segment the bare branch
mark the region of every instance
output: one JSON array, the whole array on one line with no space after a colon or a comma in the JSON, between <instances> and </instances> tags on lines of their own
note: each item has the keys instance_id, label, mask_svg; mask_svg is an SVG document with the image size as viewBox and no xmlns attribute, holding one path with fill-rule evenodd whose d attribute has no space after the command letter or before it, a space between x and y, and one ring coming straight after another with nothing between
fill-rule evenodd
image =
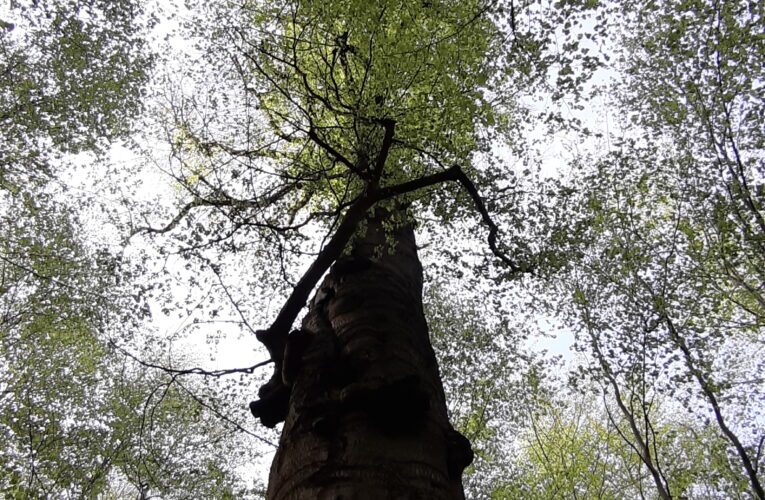
<instances>
[{"instance_id":1,"label":"bare branch","mask_svg":"<svg viewBox=\"0 0 765 500\"><path fill-rule=\"evenodd\" d=\"M178 381L177 386L181 388L185 392L201 406L205 408L222 420L232 425L237 431L242 432L255 438L275 448L278 448L276 444L267 439L262 437L243 427L240 424L229 417L216 408L206 402Z\"/></svg>"},{"instance_id":2,"label":"bare branch","mask_svg":"<svg viewBox=\"0 0 765 500\"><path fill-rule=\"evenodd\" d=\"M119 346L112 340L108 342L113 348L142 366L149 368L156 369L175 376L188 375L199 375L217 378L238 373L251 374L258 368L269 364L273 361L271 359L263 361L249 367L217 370L207 370L197 367L186 369L175 369L145 361L123 348Z\"/></svg>"},{"instance_id":3,"label":"bare branch","mask_svg":"<svg viewBox=\"0 0 765 500\"><path fill-rule=\"evenodd\" d=\"M335 149L329 144L317 135L315 129L312 125L308 132L308 137L315 143L337 160L343 164L356 174L363 178L362 173L358 171L355 165L351 162L343 155Z\"/></svg>"}]
</instances>

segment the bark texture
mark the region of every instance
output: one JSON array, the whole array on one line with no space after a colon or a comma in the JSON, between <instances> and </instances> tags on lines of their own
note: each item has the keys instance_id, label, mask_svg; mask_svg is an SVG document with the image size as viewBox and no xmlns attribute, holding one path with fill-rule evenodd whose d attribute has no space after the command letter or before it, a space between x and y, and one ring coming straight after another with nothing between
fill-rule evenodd
<instances>
[{"instance_id":1,"label":"bark texture","mask_svg":"<svg viewBox=\"0 0 765 500\"><path fill-rule=\"evenodd\" d=\"M300 329L288 337L282 373L286 386L291 387L289 407L278 450L270 472L268 499L323 499L341 500L364 499L464 499L461 474L473 457L469 442L452 428L448 421L443 390L422 307L422 268L417 255L412 226L404 224L386 234L383 228L392 215L381 210L367 221L366 236L355 244L351 254L336 261L310 304L310 311Z\"/></svg>"}]
</instances>

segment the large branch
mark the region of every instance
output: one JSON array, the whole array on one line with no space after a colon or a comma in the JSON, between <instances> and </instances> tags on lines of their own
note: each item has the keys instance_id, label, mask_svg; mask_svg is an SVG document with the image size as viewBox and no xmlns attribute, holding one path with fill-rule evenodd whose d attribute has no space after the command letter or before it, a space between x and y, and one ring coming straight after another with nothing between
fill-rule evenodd
<instances>
[{"instance_id":1,"label":"large branch","mask_svg":"<svg viewBox=\"0 0 765 500\"><path fill-rule=\"evenodd\" d=\"M512 274L518 274L528 272L532 272L533 268L527 265L521 266L517 264L500 250L497 245L498 226L494 223L477 189L471 180L458 165L444 171L456 170L454 178L449 180L459 181L469 194L484 223L488 226L489 230L488 242L492 253L510 268ZM426 157L442 168L445 168L442 162L432 153L415 145L400 141L393 140L407 147L414 150Z\"/></svg>"},{"instance_id":2,"label":"large branch","mask_svg":"<svg viewBox=\"0 0 765 500\"><path fill-rule=\"evenodd\" d=\"M347 243L353 235L359 222L363 219L367 211L378 202L448 181L459 182L469 193L484 222L489 226L489 245L493 253L509 266L514 273L525 271L499 250L496 245L498 228L489 215L475 186L459 166L453 166L443 171L400 184L384 187L359 198L351 205L334 234L296 285L274 321L268 329L257 331L257 338L265 345L275 363L280 364L288 333L297 316L306 303L311 292L324 274L345 249Z\"/></svg>"},{"instance_id":3,"label":"large branch","mask_svg":"<svg viewBox=\"0 0 765 500\"><path fill-rule=\"evenodd\" d=\"M470 195L476 208L479 212L483 221L489 228L488 244L493 254L509 267L514 274L518 273L531 271L531 268L522 267L517 264L500 250L497 246L497 235L499 230L485 207L483 200L472 182L462 170L458 169L457 179Z\"/></svg>"},{"instance_id":4,"label":"large branch","mask_svg":"<svg viewBox=\"0 0 765 500\"><path fill-rule=\"evenodd\" d=\"M316 132L315 128L311 125L307 134L310 139L337 160L346 166L350 170L357 175L363 177L362 173L356 168L356 166L341 153L321 138Z\"/></svg>"},{"instance_id":5,"label":"large branch","mask_svg":"<svg viewBox=\"0 0 765 500\"><path fill-rule=\"evenodd\" d=\"M276 364L280 365L288 333L295 319L306 303L310 294L320 279L333 263L339 258L360 222L370 208L380 201L445 182L458 180L461 169L456 166L444 171L407 182L373 191L357 199L348 209L334 234L296 285L274 321L268 329L258 331L257 338L265 345Z\"/></svg>"}]
</instances>

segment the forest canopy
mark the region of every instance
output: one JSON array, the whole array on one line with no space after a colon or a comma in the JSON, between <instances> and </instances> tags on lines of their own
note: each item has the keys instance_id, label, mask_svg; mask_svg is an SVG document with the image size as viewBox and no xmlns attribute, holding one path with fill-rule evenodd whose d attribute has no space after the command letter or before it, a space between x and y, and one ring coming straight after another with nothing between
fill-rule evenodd
<instances>
[{"instance_id":1,"label":"forest canopy","mask_svg":"<svg viewBox=\"0 0 765 500\"><path fill-rule=\"evenodd\" d=\"M0 8L0 487L3 498L307 498L358 491L351 474L382 446L391 451L364 489L448 498L764 498L765 396L765 134L765 3L757 1L508 0L189 2L14 0ZM427 486L398 478L397 460L432 477ZM302 466L290 449L309 450Z\"/></svg>"}]
</instances>

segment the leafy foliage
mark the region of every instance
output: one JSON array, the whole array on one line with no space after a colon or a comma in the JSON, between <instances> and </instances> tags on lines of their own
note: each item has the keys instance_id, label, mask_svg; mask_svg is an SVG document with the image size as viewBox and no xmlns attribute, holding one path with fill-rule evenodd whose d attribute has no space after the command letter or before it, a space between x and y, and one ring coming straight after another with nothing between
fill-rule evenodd
<instances>
[{"instance_id":1,"label":"leafy foliage","mask_svg":"<svg viewBox=\"0 0 765 500\"><path fill-rule=\"evenodd\" d=\"M113 349L118 330L136 331L149 312L132 280L128 264L81 226L84 218L95 213L86 198L68 190L62 178L71 165L69 153L98 152L116 138L127 136L140 109L152 56L146 51L140 5L133 2L13 2L0 15L0 226L0 402L0 457L0 495L5 498L88 498L159 494L166 498L185 497L190 490L205 496L242 497L253 492L231 472L239 463L229 449L242 437L240 431L221 424L215 412L199 403L204 388L196 384L175 384L171 377L143 368Z\"/></svg>"},{"instance_id":2,"label":"leafy foliage","mask_svg":"<svg viewBox=\"0 0 765 500\"><path fill-rule=\"evenodd\" d=\"M662 449L661 423L655 413L656 402L669 398L701 422L715 422L715 442L726 444L734 475L725 475L731 485L747 481L754 495L763 495L758 467L763 433L761 422L763 387L761 378L762 322L759 305L762 279L761 145L762 120L757 119L761 89L749 81L761 72L759 27L762 12L745 2L657 2L644 9L612 5L612 28L622 35L617 66L625 77L614 85L613 104L623 115L617 122L623 128L610 151L601 156L581 155L575 166L578 179L572 182L565 206L573 232L558 233L563 264L559 292L571 300L553 305L577 329L577 349L589 355L578 374L606 387L629 426L623 438L635 447L662 497L696 494L694 488L672 477L672 451Z\"/></svg>"},{"instance_id":3,"label":"leafy foliage","mask_svg":"<svg viewBox=\"0 0 765 500\"><path fill-rule=\"evenodd\" d=\"M130 128L131 119L137 115L152 58L148 54L141 34L146 28L141 19L141 5L131 0L112 2L95 0L83 2L54 1L48 2L10 2L10 7L0 14L0 128L0 185L4 189L18 189L25 181L21 174L37 178L53 172L49 162L57 152L79 152L105 146L109 141L126 135Z\"/></svg>"},{"instance_id":4,"label":"leafy foliage","mask_svg":"<svg viewBox=\"0 0 765 500\"><path fill-rule=\"evenodd\" d=\"M763 7L760 2L699 0L511 2L475 1L199 2L191 4L185 34L194 44L192 56L163 79L148 108L160 125L146 134L168 140L157 162L174 183L172 203L132 201L115 213L132 242L125 260L98 248L78 226L86 207L69 192L58 190L65 154L102 150L113 139L126 136L143 106L151 62L142 34L147 26L139 3L94 1L13 3L0 16L0 179L3 236L0 242L0 333L4 480L0 489L6 497L145 495L239 498L259 494L241 482L231 450L238 447L246 461L253 436L235 405L264 374L245 380L259 365L229 370L184 369L197 360L175 356L183 335L204 334L212 348L224 335L209 330L225 322L238 333L252 334L269 323L285 298L287 330L328 264L306 272L307 260L332 262L362 225L360 216L374 204L402 210L399 219L415 219L428 242L429 320L441 363L451 415L478 453L465 486L474 497L509 498L596 497L712 498L762 496L763 348L765 237L763 181ZM530 318L556 319L576 334L570 394L563 365L526 348L540 333ZM574 160L552 180L539 173L541 130L571 140ZM184 324L172 335L147 329L149 305ZM587 96L607 101L612 128L597 132ZM473 302L443 283L452 278L484 298ZM601 68L618 76L603 86L591 83ZM120 179L149 179L127 168ZM201 385L188 382L191 373L209 376Z\"/></svg>"}]
</instances>

